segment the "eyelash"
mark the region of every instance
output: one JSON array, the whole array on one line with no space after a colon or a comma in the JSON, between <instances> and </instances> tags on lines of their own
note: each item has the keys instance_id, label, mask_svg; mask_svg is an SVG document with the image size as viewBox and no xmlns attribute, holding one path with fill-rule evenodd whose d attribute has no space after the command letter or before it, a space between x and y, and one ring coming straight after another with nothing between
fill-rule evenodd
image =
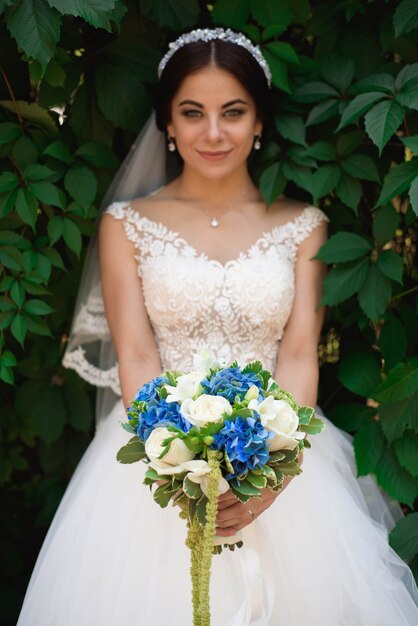
<instances>
[{"instance_id":1,"label":"eyelash","mask_svg":"<svg viewBox=\"0 0 418 626\"><path fill-rule=\"evenodd\" d=\"M244 114L245 114L245 110L243 109L230 109L226 111L224 115L227 117L239 117ZM186 110L182 112L182 115L189 118L196 118L201 117L202 112L198 110L194 109L196 110ZM228 114L232 114L233 115L228 115Z\"/></svg>"}]
</instances>

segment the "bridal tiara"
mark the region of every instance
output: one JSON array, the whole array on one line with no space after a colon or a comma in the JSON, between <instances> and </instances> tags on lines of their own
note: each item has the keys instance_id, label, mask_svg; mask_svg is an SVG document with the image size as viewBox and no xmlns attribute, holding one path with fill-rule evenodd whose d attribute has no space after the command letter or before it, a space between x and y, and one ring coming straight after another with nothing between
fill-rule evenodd
<instances>
[{"instance_id":1,"label":"bridal tiara","mask_svg":"<svg viewBox=\"0 0 418 626\"><path fill-rule=\"evenodd\" d=\"M169 49L160 62L158 68L158 77L161 77L162 73L168 62L177 50L188 44L201 41L206 42L217 40L223 40L243 47L250 53L260 66L265 75L269 87L271 87L271 79L272 77L270 69L258 46L253 44L244 34L235 32L230 29L217 28L213 29L196 29L188 33L182 35L177 39L169 44Z\"/></svg>"}]
</instances>

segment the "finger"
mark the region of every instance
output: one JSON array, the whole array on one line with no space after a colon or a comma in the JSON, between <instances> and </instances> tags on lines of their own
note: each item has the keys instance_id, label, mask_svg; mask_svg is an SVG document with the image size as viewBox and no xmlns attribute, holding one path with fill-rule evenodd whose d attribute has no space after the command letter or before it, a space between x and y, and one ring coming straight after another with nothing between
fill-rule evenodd
<instances>
[{"instance_id":1,"label":"finger","mask_svg":"<svg viewBox=\"0 0 418 626\"><path fill-rule=\"evenodd\" d=\"M224 510L227 508L229 508L237 504L237 500L234 498L235 499L227 500L218 503L218 510Z\"/></svg>"},{"instance_id":2,"label":"finger","mask_svg":"<svg viewBox=\"0 0 418 626\"><path fill-rule=\"evenodd\" d=\"M233 536L237 533L236 529L232 527L227 529L219 527L216 527L215 532L217 536L224 537L228 537Z\"/></svg>"}]
</instances>

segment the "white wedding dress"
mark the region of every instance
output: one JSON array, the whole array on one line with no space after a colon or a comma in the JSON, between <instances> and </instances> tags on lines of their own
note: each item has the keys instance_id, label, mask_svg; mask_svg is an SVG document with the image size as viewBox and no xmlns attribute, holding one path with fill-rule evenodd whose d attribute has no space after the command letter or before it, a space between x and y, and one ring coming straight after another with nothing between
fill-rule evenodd
<instances>
[{"instance_id":1,"label":"white wedding dress","mask_svg":"<svg viewBox=\"0 0 418 626\"><path fill-rule=\"evenodd\" d=\"M213 557L211 588L212 626L414 626L418 625L417 590L409 569L387 544L387 529L394 525L390 507L371 477L356 480L351 438L326 420L326 430L312 438L312 448L305 453L303 471L262 515L243 531L244 548ZM40 553L17 625L23 626L192 626L188 549L185 545L186 525L173 506L162 511L142 482L146 464L118 465L114 455L130 436L119 426L126 416L120 399L106 419L102 421L65 494ZM298 217L265 233L248 249L225 263L207 257L162 224L137 214L127 203L113 203L108 210L117 220L122 220L127 237L134 243L147 310L154 330L163 368L191 369L191 354L206 348L229 361L237 358L241 363L260 358L268 369L274 370L279 343L294 298L294 267L298 246L326 216L318 209L307 206ZM89 379L89 368L80 349L68 357L67 364Z\"/></svg>"}]
</instances>

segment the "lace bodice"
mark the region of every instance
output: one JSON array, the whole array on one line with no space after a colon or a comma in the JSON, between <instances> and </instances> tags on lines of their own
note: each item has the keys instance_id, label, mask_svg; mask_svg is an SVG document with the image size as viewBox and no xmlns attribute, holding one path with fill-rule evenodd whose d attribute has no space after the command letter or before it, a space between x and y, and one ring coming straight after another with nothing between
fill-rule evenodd
<instances>
[{"instance_id":1,"label":"lace bodice","mask_svg":"<svg viewBox=\"0 0 418 626\"><path fill-rule=\"evenodd\" d=\"M229 362L236 358L240 363L259 358L270 371L275 368L280 340L291 311L294 295L294 266L299 245L321 221L328 219L320 209L308 206L293 220L263 233L247 251L243 251L234 259L224 263L210 258L204 253L200 253L184 239L161 223L142 216L126 202L115 202L105 210L116 219L122 221L126 235L135 247L138 273L141 279L145 303L157 343L163 368L187 369L192 367L192 354L206 348Z\"/></svg>"}]
</instances>

